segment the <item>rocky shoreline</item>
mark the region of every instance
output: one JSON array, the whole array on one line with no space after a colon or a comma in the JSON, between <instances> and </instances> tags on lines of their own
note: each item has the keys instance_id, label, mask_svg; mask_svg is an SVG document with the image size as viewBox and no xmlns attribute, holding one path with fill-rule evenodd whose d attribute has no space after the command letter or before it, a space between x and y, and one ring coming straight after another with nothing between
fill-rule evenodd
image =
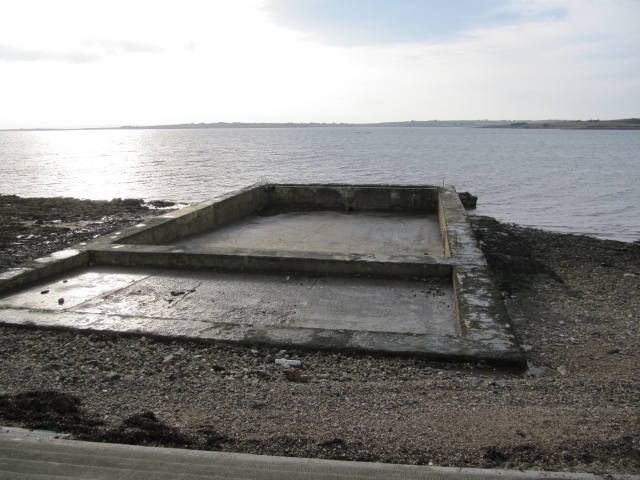
<instances>
[{"instance_id":1,"label":"rocky shoreline","mask_svg":"<svg viewBox=\"0 0 640 480\"><path fill-rule=\"evenodd\" d=\"M24 198L14 195L0 195L0 271L22 262L41 257L49 253L69 247L116 230L134 225L159 214L159 209L166 211L176 207L173 202L157 201L146 202L141 199L114 199L110 201L96 201L71 198Z\"/></svg>"},{"instance_id":2,"label":"rocky shoreline","mask_svg":"<svg viewBox=\"0 0 640 480\"><path fill-rule=\"evenodd\" d=\"M252 349L225 344L165 343L143 338L0 327L0 424L57 430L81 439L276 455L466 467L531 469L607 473L640 473L640 347L640 246L548 232L500 223L488 217L472 217L472 225L500 287L531 366L527 373L498 372L481 365L440 365L413 358ZM0 270L143 220L170 206L133 200L91 202L72 199L26 199L0 195ZM276 357L301 360L300 368L287 369L275 364Z\"/></svg>"}]
</instances>

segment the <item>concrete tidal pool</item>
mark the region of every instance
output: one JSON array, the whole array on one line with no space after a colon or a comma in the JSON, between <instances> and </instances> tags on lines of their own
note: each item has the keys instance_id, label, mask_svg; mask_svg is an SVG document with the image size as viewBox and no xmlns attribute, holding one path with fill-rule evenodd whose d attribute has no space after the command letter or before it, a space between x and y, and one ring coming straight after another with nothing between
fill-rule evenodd
<instances>
[{"instance_id":1,"label":"concrete tidal pool","mask_svg":"<svg viewBox=\"0 0 640 480\"><path fill-rule=\"evenodd\" d=\"M0 274L0 323L136 334L166 338L230 341L258 345L421 355L438 360L484 362L517 367L524 367L524 359L501 299L468 224L466 213L453 187L369 185L284 185L256 185L209 201L160 216L136 226L23 265Z\"/></svg>"}]
</instances>

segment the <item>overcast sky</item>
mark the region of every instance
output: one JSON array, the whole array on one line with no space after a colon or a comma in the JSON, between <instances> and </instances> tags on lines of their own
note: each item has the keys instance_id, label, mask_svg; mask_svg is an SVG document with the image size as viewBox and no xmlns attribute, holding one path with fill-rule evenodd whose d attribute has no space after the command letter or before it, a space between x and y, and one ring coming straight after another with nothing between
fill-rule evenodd
<instances>
[{"instance_id":1,"label":"overcast sky","mask_svg":"<svg viewBox=\"0 0 640 480\"><path fill-rule=\"evenodd\" d=\"M172 1L0 1L0 128L129 125L213 122L368 122L439 119L608 119L640 116L640 0L268 0Z\"/></svg>"}]
</instances>

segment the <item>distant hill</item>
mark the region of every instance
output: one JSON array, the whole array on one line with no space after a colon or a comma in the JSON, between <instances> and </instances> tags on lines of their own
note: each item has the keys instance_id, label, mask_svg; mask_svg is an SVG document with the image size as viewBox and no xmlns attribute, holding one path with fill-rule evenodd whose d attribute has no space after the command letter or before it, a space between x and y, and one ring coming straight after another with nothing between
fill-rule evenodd
<instances>
[{"instance_id":1,"label":"distant hill","mask_svg":"<svg viewBox=\"0 0 640 480\"><path fill-rule=\"evenodd\" d=\"M631 119L609 120L604 121L598 120L573 120L558 121L514 122L504 125L488 125L483 128L530 129L565 129L588 130L640 130L640 118L629 118Z\"/></svg>"}]
</instances>

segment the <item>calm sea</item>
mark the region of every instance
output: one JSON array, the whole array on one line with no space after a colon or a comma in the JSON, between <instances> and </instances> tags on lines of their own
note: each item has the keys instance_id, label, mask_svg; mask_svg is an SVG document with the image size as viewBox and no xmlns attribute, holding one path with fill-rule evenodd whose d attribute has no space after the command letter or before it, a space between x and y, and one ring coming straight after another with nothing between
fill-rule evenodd
<instances>
[{"instance_id":1,"label":"calm sea","mask_svg":"<svg viewBox=\"0 0 640 480\"><path fill-rule=\"evenodd\" d=\"M0 132L0 193L24 196L69 196L94 199L125 197L171 200L188 203L200 201L258 181L262 177L273 182L328 182L426 184L446 183L479 196L477 213L496 217L500 220L565 232L584 233L606 238L633 241L640 239L640 131L507 130L467 128L327 128L163 130L124 130L24 132Z\"/></svg>"}]
</instances>

